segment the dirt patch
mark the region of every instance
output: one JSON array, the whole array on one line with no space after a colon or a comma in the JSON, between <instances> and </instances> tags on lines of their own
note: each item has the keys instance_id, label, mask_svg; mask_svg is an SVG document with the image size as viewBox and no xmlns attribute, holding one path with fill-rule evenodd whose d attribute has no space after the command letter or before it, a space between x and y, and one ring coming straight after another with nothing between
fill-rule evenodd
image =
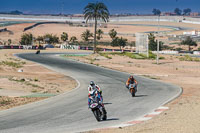
<instances>
[{"instance_id":1,"label":"dirt patch","mask_svg":"<svg viewBox=\"0 0 200 133\"><path fill-rule=\"evenodd\" d=\"M13 57L13 53L34 52L36 52L32 50L1 50L0 53L1 58L0 59L0 94L1 98L0 99L0 103L4 103L0 105L0 110L5 109L35 101L50 97L50 96L54 96L70 90L76 87L77 85L76 81L70 77L57 73L42 66L32 62L24 60L22 60L14 56ZM51 50L47 50L47 52L51 52Z\"/></svg>"}]
</instances>

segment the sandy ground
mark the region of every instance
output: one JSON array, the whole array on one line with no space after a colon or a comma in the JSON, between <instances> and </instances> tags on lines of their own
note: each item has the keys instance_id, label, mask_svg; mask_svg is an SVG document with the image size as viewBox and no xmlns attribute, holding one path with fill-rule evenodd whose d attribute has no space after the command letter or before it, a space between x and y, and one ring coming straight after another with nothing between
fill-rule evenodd
<instances>
[{"instance_id":1,"label":"sandy ground","mask_svg":"<svg viewBox=\"0 0 200 133\"><path fill-rule=\"evenodd\" d=\"M32 33L35 37L44 35L48 33L57 35L59 37L63 32L67 32L69 36L69 40L71 36L76 36L79 41L82 41L81 36L82 33L87 29L93 32L93 27L72 27L66 24L46 24L40 25L34 28L27 31L23 32L23 29L28 26L32 25L31 23L25 24L19 24L8 26L6 28L14 33L15 34L11 35L8 33L0 33L0 39L6 41L9 39L12 39L12 42L16 44L19 42L20 38L23 33ZM110 41L111 39L108 34L109 31L114 28L118 33L118 36L121 37L121 36L128 39L130 42L135 40L135 38L133 36L134 33L139 32L156 31L157 29L157 27L150 27L146 26L144 27L136 26L120 25L116 25L108 24L108 27L106 28L101 28L105 34L103 36L103 41ZM167 31L171 30L172 29L164 28L160 28L160 30Z\"/></svg>"},{"instance_id":2,"label":"sandy ground","mask_svg":"<svg viewBox=\"0 0 200 133\"><path fill-rule=\"evenodd\" d=\"M167 55L161 55L165 57L165 59L160 61L159 65L154 64L157 62L154 60L141 60L131 59L127 57L115 55L109 55L113 59L107 59L101 56L97 55L92 56L84 57L72 57L75 59L84 62L118 70L132 73L136 75L142 75L146 77L166 82L175 84L183 88L183 94L177 99L166 105L170 109L160 115L153 118L153 119L143 123L128 127L116 129L110 129L95 131L90 132L99 132L114 133L119 132L128 133L132 132L137 133L166 133L170 132L177 133L200 133L200 116L199 112L200 108L200 81L200 62L179 61L179 57Z\"/></svg>"},{"instance_id":3,"label":"sandy ground","mask_svg":"<svg viewBox=\"0 0 200 133\"><path fill-rule=\"evenodd\" d=\"M76 87L77 84L75 80L70 77L57 73L41 66L35 63L30 62L19 59L17 57L13 56L13 53L34 52L36 52L32 50L0 50L0 105L0 110L9 108L30 102L43 99L52 96L68 91ZM19 64L15 66L13 65L9 66L8 64L12 64L14 63ZM51 50L46 50L46 52L51 52ZM23 72L18 72L19 70L23 70ZM7 66L6 64L1 62L7 62ZM22 66L17 66L20 64Z\"/></svg>"}]
</instances>

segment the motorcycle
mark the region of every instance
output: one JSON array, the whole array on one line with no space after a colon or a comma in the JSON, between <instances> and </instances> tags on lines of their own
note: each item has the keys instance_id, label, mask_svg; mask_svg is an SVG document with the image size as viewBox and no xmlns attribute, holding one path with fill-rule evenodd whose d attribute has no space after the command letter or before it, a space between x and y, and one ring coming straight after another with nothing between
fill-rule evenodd
<instances>
[{"instance_id":1,"label":"motorcycle","mask_svg":"<svg viewBox=\"0 0 200 133\"><path fill-rule=\"evenodd\" d=\"M134 96L135 98L135 94L137 91L136 87L137 87L135 83L133 84L129 84L128 88L133 98Z\"/></svg>"},{"instance_id":2,"label":"motorcycle","mask_svg":"<svg viewBox=\"0 0 200 133\"><path fill-rule=\"evenodd\" d=\"M40 54L40 50L37 50L35 54Z\"/></svg>"},{"instance_id":3,"label":"motorcycle","mask_svg":"<svg viewBox=\"0 0 200 133\"><path fill-rule=\"evenodd\" d=\"M92 96L90 97L91 101L90 106L89 107L93 113L97 121L106 120L107 118L107 113L105 109L102 105L101 103L100 105L100 101L98 97L96 96Z\"/></svg>"}]
</instances>

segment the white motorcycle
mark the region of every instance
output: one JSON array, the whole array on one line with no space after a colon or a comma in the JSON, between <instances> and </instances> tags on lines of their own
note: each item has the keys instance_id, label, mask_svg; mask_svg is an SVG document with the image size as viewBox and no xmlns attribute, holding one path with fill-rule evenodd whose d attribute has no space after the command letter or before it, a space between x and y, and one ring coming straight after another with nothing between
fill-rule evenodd
<instances>
[{"instance_id":1,"label":"white motorcycle","mask_svg":"<svg viewBox=\"0 0 200 133\"><path fill-rule=\"evenodd\" d=\"M95 97L95 93L94 95L90 97L91 101L89 108L90 108L94 115L97 121L106 120L107 118L107 113L105 109L100 102L100 100L96 95Z\"/></svg>"}]
</instances>

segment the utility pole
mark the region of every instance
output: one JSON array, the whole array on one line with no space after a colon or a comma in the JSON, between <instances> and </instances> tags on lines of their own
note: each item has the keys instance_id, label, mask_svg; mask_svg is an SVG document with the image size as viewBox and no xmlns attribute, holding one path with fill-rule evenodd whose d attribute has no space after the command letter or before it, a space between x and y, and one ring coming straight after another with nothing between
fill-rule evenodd
<instances>
[{"instance_id":1,"label":"utility pole","mask_svg":"<svg viewBox=\"0 0 200 133\"><path fill-rule=\"evenodd\" d=\"M160 13L158 16L158 25L157 38L157 56L156 60L157 62L157 66L159 63L159 37L160 23Z\"/></svg>"}]
</instances>

